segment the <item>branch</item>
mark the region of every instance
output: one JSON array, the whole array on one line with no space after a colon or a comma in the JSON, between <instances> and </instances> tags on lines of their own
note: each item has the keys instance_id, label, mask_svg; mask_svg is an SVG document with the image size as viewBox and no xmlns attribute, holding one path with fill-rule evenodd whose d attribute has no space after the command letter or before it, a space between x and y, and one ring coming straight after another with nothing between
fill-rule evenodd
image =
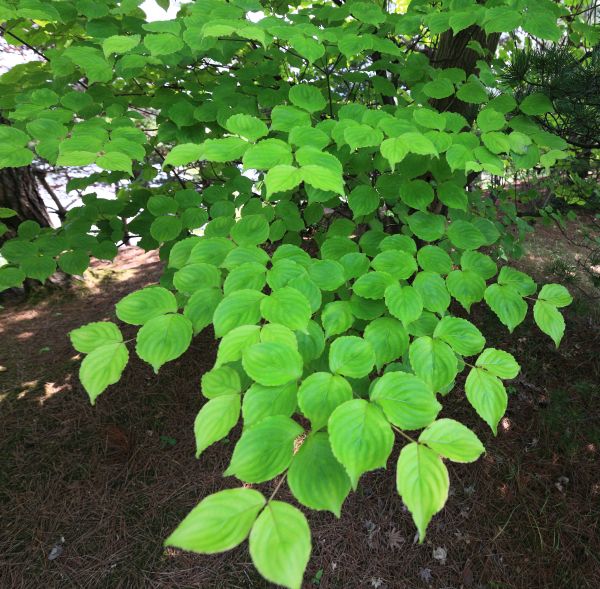
<instances>
[{"instance_id":1,"label":"branch","mask_svg":"<svg viewBox=\"0 0 600 589\"><path fill-rule=\"evenodd\" d=\"M39 169L34 169L35 175L38 181L49 195L55 204L57 208L56 209L57 214L61 222L65 220L67 213L67 211L63 205L55 192L52 188L47 181L45 172Z\"/></svg>"}]
</instances>

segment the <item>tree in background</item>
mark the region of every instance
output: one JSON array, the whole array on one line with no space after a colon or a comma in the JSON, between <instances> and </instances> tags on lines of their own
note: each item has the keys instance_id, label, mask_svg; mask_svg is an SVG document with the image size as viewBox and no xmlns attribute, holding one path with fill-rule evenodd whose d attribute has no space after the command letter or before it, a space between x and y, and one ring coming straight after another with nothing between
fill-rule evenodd
<instances>
[{"instance_id":1,"label":"tree in background","mask_svg":"<svg viewBox=\"0 0 600 589\"><path fill-rule=\"evenodd\" d=\"M423 539L429 521L446 503L450 483L445 460L473 462L485 451L482 442L465 424L438 416L460 373L466 372L466 400L495 434L508 402L503 380L516 377L520 367L509 353L487 346L482 332L463 316L483 301L511 332L524 321L532 302L535 322L558 345L566 328L560 309L572 301L562 285L537 286L528 275L500 262L519 247L513 227L523 223L513 200L488 198L474 182L478 177L551 166L568 155L568 144L538 123L556 108L542 91L522 96L502 78L511 51L532 42L558 43L566 37L585 48L589 40L576 6L544 0L474 2L470 0L414 0L407 8L367 1L304 3L204 0L183 5L175 20L147 22L137 0L89 1L0 0L6 38L35 48L44 60L16 66L0 78L0 111L11 123L0 127L0 167L28 166L35 157L61 167L95 166L96 172L69 183L74 190L105 184L118 186L115 200L88 193L55 231L28 224L0 250L8 263L0 269L0 286L10 287L29 277L44 280L58 266L67 273L82 274L92 257L112 259L128 232L147 250L157 248L166 267L158 285L129 294L115 306L118 320L138 327L134 352L156 370L186 352L193 337L211 325L219 342L215 367L201 378L206 402L195 420L197 455L229 434L242 417L243 429L226 472L246 485L207 496L169 537L166 544L203 553L225 551L249 538L250 554L260 573L271 582L299 588L311 550L310 529L302 511L275 497L284 483L302 506L340 515L343 502L364 473L386 465L396 440L403 444L397 463L397 488ZM131 353L116 322L94 322L71 333L72 345L84 355L79 376L93 403L108 386L118 381ZM267 496L251 486L276 480Z\"/></svg>"}]
</instances>

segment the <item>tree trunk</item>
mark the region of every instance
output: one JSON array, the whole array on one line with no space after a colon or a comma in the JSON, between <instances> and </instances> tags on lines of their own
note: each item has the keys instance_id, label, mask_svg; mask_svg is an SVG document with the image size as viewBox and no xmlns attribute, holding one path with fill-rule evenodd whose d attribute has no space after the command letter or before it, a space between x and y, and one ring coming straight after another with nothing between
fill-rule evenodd
<instances>
[{"instance_id":1,"label":"tree trunk","mask_svg":"<svg viewBox=\"0 0 600 589\"><path fill-rule=\"evenodd\" d=\"M34 171L30 166L16 168L6 168L0 169L0 207L12 208L18 215L2 220L10 229L1 239L8 239L15 236L19 224L26 220L33 220L43 227L51 226L50 218L39 190Z\"/></svg>"},{"instance_id":2,"label":"tree trunk","mask_svg":"<svg viewBox=\"0 0 600 589\"><path fill-rule=\"evenodd\" d=\"M481 60L489 63L493 57L497 48L500 37L499 32L488 35L479 27L474 25L459 32L455 35L449 30L443 33L440 38L436 49L430 61L433 66L440 69L453 68L459 68L465 71L467 78L472 74L477 73L476 61ZM446 111L455 112L465 117L469 123L474 123L478 110L478 105L469 104L460 100L454 96L431 102L440 112ZM477 41L487 53L485 57L481 57L478 53L467 47L470 41Z\"/></svg>"}]
</instances>

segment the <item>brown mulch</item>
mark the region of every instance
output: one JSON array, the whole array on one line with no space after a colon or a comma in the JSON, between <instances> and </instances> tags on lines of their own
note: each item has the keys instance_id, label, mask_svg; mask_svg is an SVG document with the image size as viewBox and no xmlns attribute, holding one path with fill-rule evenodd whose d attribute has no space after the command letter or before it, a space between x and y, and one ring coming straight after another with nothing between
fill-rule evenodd
<instances>
[{"instance_id":1,"label":"brown mulch","mask_svg":"<svg viewBox=\"0 0 600 589\"><path fill-rule=\"evenodd\" d=\"M132 247L119 255L116 265L96 264L83 285L33 301L3 301L0 317L0 401L0 588L247 588L268 587L253 568L245 545L223 555L201 556L163 548L162 540L203 496L237 483L222 476L239 433L207 450L200 460L194 460L193 419L204 401L199 393L199 376L213 365L216 344L210 332L199 335L183 358L164 366L158 375L133 355L121 381L103 394L92 408L77 378L79 360L65 334L89 320L114 319L113 304L129 292L157 279L160 269L156 258ZM476 465L451 465L451 495L445 509L433 519L424 545L415 544L415 529L394 488L395 449L388 468L363 477L358 492L348 497L339 520L329 513L308 512L314 547L304 588L475 589L597 588L600 584L600 412L597 401L600 378L598 326L576 314L568 319L568 332L559 351L528 322L511 335L479 307L474 312L490 342L514 353L524 366L520 377L510 384L509 411L495 439L464 400L461 384L444 400L444 416L452 416L475 428L489 451ZM291 500L287 490L280 497Z\"/></svg>"}]
</instances>

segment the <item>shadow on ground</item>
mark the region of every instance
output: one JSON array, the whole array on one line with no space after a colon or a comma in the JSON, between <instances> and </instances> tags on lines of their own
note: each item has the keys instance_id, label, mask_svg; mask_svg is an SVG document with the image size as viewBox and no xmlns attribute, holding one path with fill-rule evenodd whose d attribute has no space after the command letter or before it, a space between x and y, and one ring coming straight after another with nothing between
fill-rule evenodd
<instances>
[{"instance_id":1,"label":"shadow on ground","mask_svg":"<svg viewBox=\"0 0 600 589\"><path fill-rule=\"evenodd\" d=\"M245 545L224 555L200 556L162 548L163 539L202 497L237 483L222 476L239 432L194 460L193 420L202 403L198 384L201 373L211 367L216 349L211 333L198 335L186 355L162 368L158 376L133 355L121 381L103 394L92 408L77 378L79 360L65 334L88 321L114 319L113 304L130 291L156 280L160 270L157 259L133 248L121 254L115 266L96 265L84 285L32 302L6 302L0 313L0 366L0 409L2 420L0 435L0 586L12 589L46 587L109 588L255 588L269 586L254 572ZM394 451L387 470L364 476L359 491L347 498L340 521L330 514L308 513L313 535L313 551L304 587L399 589L442 588L511 589L597 589L600 572L600 472L598 457L600 438L598 327L585 317L573 316L560 351L529 324L521 325L511 337L492 317L477 308L476 321L493 344L512 352L524 365L520 377L511 383L509 409L496 440L466 405L461 385L445 400L444 416L452 416L475 428L489 451L476 465L451 465L451 496L444 511L433 519L424 545L414 543L415 529L394 488Z\"/></svg>"}]
</instances>

